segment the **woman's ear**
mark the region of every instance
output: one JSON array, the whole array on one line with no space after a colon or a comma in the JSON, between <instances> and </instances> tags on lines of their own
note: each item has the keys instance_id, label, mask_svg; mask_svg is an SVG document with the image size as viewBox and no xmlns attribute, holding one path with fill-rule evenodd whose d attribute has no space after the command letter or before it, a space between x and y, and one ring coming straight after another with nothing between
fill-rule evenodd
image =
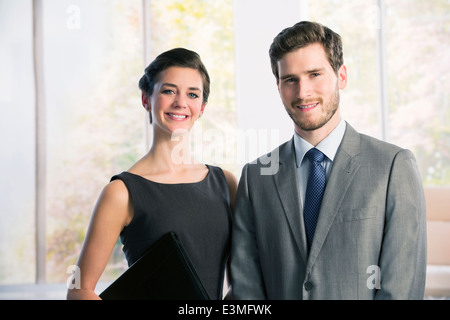
<instances>
[{"instance_id":1,"label":"woman's ear","mask_svg":"<svg viewBox=\"0 0 450 320\"><path fill-rule=\"evenodd\" d=\"M141 99L143 107L149 112L149 121L151 125L152 123L152 115L151 110L150 99L148 95L143 91L142 92Z\"/></svg>"},{"instance_id":2,"label":"woman's ear","mask_svg":"<svg viewBox=\"0 0 450 320\"><path fill-rule=\"evenodd\" d=\"M145 92L142 92L141 98L143 107L148 111L152 110L151 109L150 100L148 96Z\"/></svg>"},{"instance_id":3,"label":"woman's ear","mask_svg":"<svg viewBox=\"0 0 450 320\"><path fill-rule=\"evenodd\" d=\"M206 103L203 103L201 109L200 110L199 117L197 118L199 118L203 115L205 107L206 107Z\"/></svg>"}]
</instances>

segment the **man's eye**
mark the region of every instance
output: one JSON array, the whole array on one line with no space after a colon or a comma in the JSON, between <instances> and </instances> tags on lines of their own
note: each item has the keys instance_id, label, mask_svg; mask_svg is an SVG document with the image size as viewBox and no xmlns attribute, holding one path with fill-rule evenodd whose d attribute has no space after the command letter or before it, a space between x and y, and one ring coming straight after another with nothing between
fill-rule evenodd
<instances>
[{"instance_id":1,"label":"man's eye","mask_svg":"<svg viewBox=\"0 0 450 320\"><path fill-rule=\"evenodd\" d=\"M319 73L312 73L311 76L313 77L317 77L321 74Z\"/></svg>"}]
</instances>

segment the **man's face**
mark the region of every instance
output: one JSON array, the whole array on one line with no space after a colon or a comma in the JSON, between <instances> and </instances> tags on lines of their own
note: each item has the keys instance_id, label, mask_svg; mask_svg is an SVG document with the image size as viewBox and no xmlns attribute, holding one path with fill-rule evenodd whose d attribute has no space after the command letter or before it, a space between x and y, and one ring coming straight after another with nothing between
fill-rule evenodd
<instances>
[{"instance_id":1,"label":"man's face","mask_svg":"<svg viewBox=\"0 0 450 320\"><path fill-rule=\"evenodd\" d=\"M278 87L279 93L286 110L294 122L298 134L302 136L302 132L308 132L319 129L323 127L330 127L331 131L336 126L340 119L338 110L339 104L339 89L345 88L347 81L346 67L343 65L339 70L337 75L333 70L326 56L323 46L319 43L315 43L286 54L283 58L278 61L279 78Z\"/></svg>"}]
</instances>

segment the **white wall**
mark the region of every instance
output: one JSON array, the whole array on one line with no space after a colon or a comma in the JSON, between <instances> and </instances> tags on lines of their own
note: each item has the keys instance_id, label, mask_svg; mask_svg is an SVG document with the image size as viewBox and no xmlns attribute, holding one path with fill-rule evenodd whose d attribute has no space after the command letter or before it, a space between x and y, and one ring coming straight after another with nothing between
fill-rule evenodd
<instances>
[{"instance_id":1,"label":"white wall","mask_svg":"<svg viewBox=\"0 0 450 320\"><path fill-rule=\"evenodd\" d=\"M253 0L234 0L235 43L236 75L236 105L238 130L264 130L267 134L267 150L262 146L257 153L262 154L292 137L294 130L293 124L286 112L281 102L276 85L276 82L271 70L268 51L273 39L281 30L294 24L300 20L300 9L301 5L299 0L284 0L280 2ZM278 130L278 139L273 139L272 130Z\"/></svg>"}]
</instances>

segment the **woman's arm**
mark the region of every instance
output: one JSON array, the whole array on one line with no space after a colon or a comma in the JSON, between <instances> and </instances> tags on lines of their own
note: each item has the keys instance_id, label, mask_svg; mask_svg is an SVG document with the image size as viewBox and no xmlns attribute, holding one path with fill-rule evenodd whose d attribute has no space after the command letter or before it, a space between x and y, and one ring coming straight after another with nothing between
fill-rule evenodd
<instances>
[{"instance_id":1,"label":"woman's arm","mask_svg":"<svg viewBox=\"0 0 450 320\"><path fill-rule=\"evenodd\" d=\"M125 184L120 180L114 180L107 185L103 190L94 209L80 255L77 262L77 270L79 273L80 284L79 289L68 289L67 295L67 299L100 299L94 291L97 283L105 268L122 229L131 222L133 215L133 207Z\"/></svg>"},{"instance_id":2,"label":"woman's arm","mask_svg":"<svg viewBox=\"0 0 450 320\"><path fill-rule=\"evenodd\" d=\"M223 172L227 181L230 197L230 206L232 210L232 213L234 210L234 205L236 194L238 182L237 178L230 172L226 170L222 169Z\"/></svg>"},{"instance_id":3,"label":"woman's arm","mask_svg":"<svg viewBox=\"0 0 450 320\"><path fill-rule=\"evenodd\" d=\"M238 182L237 178L231 172L222 169L223 171L228 184L228 186L230 197L230 205L232 213L234 212L234 206ZM228 286L227 287L224 294L224 298L228 300L228 296L231 292L230 275L229 273L230 269L230 259L228 259L225 272L225 276L226 282L223 284Z\"/></svg>"}]
</instances>

